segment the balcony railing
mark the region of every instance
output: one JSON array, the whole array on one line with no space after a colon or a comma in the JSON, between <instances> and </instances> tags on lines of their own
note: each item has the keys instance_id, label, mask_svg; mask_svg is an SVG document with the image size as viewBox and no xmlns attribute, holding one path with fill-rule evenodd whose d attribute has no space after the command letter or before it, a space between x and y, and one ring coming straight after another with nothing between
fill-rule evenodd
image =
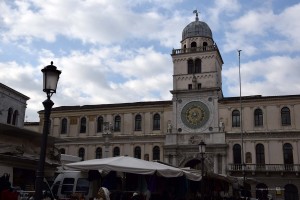
<instances>
[{"instance_id":1,"label":"balcony railing","mask_svg":"<svg viewBox=\"0 0 300 200\"><path fill-rule=\"evenodd\" d=\"M229 164L228 167L228 171L233 172L244 172L242 171L251 172L299 172L300 170L300 165L298 164L245 164L244 166L241 164Z\"/></svg>"},{"instance_id":2,"label":"balcony railing","mask_svg":"<svg viewBox=\"0 0 300 200\"><path fill-rule=\"evenodd\" d=\"M213 51L218 50L218 48L216 44L215 45L207 46L195 47L191 48L177 49L173 49L172 51L172 55L178 54L191 53L200 52L209 51Z\"/></svg>"}]
</instances>

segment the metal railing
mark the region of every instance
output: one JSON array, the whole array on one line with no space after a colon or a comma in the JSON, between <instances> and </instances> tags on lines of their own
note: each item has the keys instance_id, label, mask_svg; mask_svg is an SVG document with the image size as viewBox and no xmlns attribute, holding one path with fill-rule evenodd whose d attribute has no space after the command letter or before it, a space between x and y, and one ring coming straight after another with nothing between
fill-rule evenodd
<instances>
[{"instance_id":1,"label":"metal railing","mask_svg":"<svg viewBox=\"0 0 300 200\"><path fill-rule=\"evenodd\" d=\"M240 172L244 171L253 172L299 172L300 170L300 165L298 164L246 164L243 166L242 164L229 164L228 167L228 171L235 172ZM244 167L244 170L243 168Z\"/></svg>"},{"instance_id":2,"label":"metal railing","mask_svg":"<svg viewBox=\"0 0 300 200\"><path fill-rule=\"evenodd\" d=\"M177 49L173 49L172 51L172 55L180 54L189 53L201 52L208 51L213 51L218 50L218 48L216 44L214 45L208 46L204 46L189 48Z\"/></svg>"}]
</instances>

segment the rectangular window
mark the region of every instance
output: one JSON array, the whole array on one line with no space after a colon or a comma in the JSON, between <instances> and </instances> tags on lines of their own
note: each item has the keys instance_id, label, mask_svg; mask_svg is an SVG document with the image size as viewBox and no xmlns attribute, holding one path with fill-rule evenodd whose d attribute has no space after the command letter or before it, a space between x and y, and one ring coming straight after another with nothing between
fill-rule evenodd
<instances>
[{"instance_id":1,"label":"rectangular window","mask_svg":"<svg viewBox=\"0 0 300 200\"><path fill-rule=\"evenodd\" d=\"M89 183L88 179L84 178L78 178L76 188L76 193L81 193L87 195L89 191Z\"/></svg>"},{"instance_id":2,"label":"rectangular window","mask_svg":"<svg viewBox=\"0 0 300 200\"><path fill-rule=\"evenodd\" d=\"M135 131L141 131L141 121L136 121L135 126Z\"/></svg>"},{"instance_id":3,"label":"rectangular window","mask_svg":"<svg viewBox=\"0 0 300 200\"><path fill-rule=\"evenodd\" d=\"M240 127L240 116L232 116L232 127Z\"/></svg>"},{"instance_id":4,"label":"rectangular window","mask_svg":"<svg viewBox=\"0 0 300 200\"><path fill-rule=\"evenodd\" d=\"M61 190L61 194L65 194L69 195L73 193L74 184L75 180L74 178L65 178L63 181Z\"/></svg>"},{"instance_id":5,"label":"rectangular window","mask_svg":"<svg viewBox=\"0 0 300 200\"><path fill-rule=\"evenodd\" d=\"M202 87L201 83L198 83L198 89L201 89Z\"/></svg>"},{"instance_id":6,"label":"rectangular window","mask_svg":"<svg viewBox=\"0 0 300 200\"><path fill-rule=\"evenodd\" d=\"M120 127L120 124L121 126L120 121L116 121L115 124L114 131L118 132L122 129Z\"/></svg>"},{"instance_id":7,"label":"rectangular window","mask_svg":"<svg viewBox=\"0 0 300 200\"><path fill-rule=\"evenodd\" d=\"M191 90L192 90L192 84L188 84L188 89Z\"/></svg>"}]
</instances>

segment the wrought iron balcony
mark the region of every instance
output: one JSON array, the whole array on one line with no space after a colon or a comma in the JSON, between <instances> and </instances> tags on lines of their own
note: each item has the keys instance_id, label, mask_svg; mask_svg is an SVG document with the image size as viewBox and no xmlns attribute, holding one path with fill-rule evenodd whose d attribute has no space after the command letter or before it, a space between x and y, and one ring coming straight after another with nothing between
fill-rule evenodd
<instances>
[{"instance_id":1,"label":"wrought iron balcony","mask_svg":"<svg viewBox=\"0 0 300 200\"><path fill-rule=\"evenodd\" d=\"M300 172L300 165L298 164L247 164L243 165L241 164L229 164L228 167L228 171L231 172L254 172L252 173L259 172L267 172L265 173L272 172L293 172L297 173Z\"/></svg>"},{"instance_id":2,"label":"wrought iron balcony","mask_svg":"<svg viewBox=\"0 0 300 200\"><path fill-rule=\"evenodd\" d=\"M218 50L218 48L216 44L209 46L203 46L190 48L178 49L173 49L172 51L172 55L180 54L189 53L201 52L208 51L213 51Z\"/></svg>"}]
</instances>

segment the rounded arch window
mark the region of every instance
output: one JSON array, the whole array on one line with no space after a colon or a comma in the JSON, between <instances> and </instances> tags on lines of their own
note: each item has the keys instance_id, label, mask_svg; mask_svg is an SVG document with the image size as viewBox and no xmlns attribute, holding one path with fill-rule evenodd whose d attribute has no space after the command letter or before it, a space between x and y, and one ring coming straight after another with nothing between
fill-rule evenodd
<instances>
[{"instance_id":1,"label":"rounded arch window","mask_svg":"<svg viewBox=\"0 0 300 200\"><path fill-rule=\"evenodd\" d=\"M80 157L83 161L85 157L85 149L84 148L80 148L78 152L78 157Z\"/></svg>"},{"instance_id":2,"label":"rounded arch window","mask_svg":"<svg viewBox=\"0 0 300 200\"><path fill-rule=\"evenodd\" d=\"M61 122L61 134L66 134L67 132L67 119L65 118L63 118Z\"/></svg>"},{"instance_id":3,"label":"rounded arch window","mask_svg":"<svg viewBox=\"0 0 300 200\"><path fill-rule=\"evenodd\" d=\"M10 124L12 119L13 111L12 107L11 109L10 107L8 110L7 120L7 124Z\"/></svg>"},{"instance_id":4,"label":"rounded arch window","mask_svg":"<svg viewBox=\"0 0 300 200\"><path fill-rule=\"evenodd\" d=\"M284 162L287 171L290 168L292 171L293 166L292 166L294 162L293 161L293 148L291 144L290 143L285 143L283 146L283 150Z\"/></svg>"},{"instance_id":5,"label":"rounded arch window","mask_svg":"<svg viewBox=\"0 0 300 200\"><path fill-rule=\"evenodd\" d=\"M96 159L98 159L102 158L102 149L103 148L99 147L97 148L95 154L96 152L96 157L95 155Z\"/></svg>"},{"instance_id":6,"label":"rounded arch window","mask_svg":"<svg viewBox=\"0 0 300 200\"><path fill-rule=\"evenodd\" d=\"M104 120L102 116L99 116L97 119L97 132L103 132L103 130Z\"/></svg>"},{"instance_id":7,"label":"rounded arch window","mask_svg":"<svg viewBox=\"0 0 300 200\"><path fill-rule=\"evenodd\" d=\"M281 121L283 126L290 125L291 125L290 109L287 107L283 107L281 110Z\"/></svg>"},{"instance_id":8,"label":"rounded arch window","mask_svg":"<svg viewBox=\"0 0 300 200\"><path fill-rule=\"evenodd\" d=\"M206 51L207 49L208 43L207 42L203 42L203 51Z\"/></svg>"},{"instance_id":9,"label":"rounded arch window","mask_svg":"<svg viewBox=\"0 0 300 200\"><path fill-rule=\"evenodd\" d=\"M12 124L15 125L17 125L18 121L18 114L19 116L18 110L15 110L13 114Z\"/></svg>"},{"instance_id":10,"label":"rounded arch window","mask_svg":"<svg viewBox=\"0 0 300 200\"><path fill-rule=\"evenodd\" d=\"M160 116L157 112L153 117L153 130L160 130Z\"/></svg>"},{"instance_id":11,"label":"rounded arch window","mask_svg":"<svg viewBox=\"0 0 300 200\"><path fill-rule=\"evenodd\" d=\"M241 145L239 144L235 144L233 147L233 160L234 164L240 164L242 163L241 156Z\"/></svg>"},{"instance_id":12,"label":"rounded arch window","mask_svg":"<svg viewBox=\"0 0 300 200\"><path fill-rule=\"evenodd\" d=\"M201 71L201 59L197 58L195 60L195 71L194 69L195 73L201 73L202 69Z\"/></svg>"},{"instance_id":13,"label":"rounded arch window","mask_svg":"<svg viewBox=\"0 0 300 200\"><path fill-rule=\"evenodd\" d=\"M158 146L154 146L153 151L153 160L160 160L160 148Z\"/></svg>"},{"instance_id":14,"label":"rounded arch window","mask_svg":"<svg viewBox=\"0 0 300 200\"><path fill-rule=\"evenodd\" d=\"M240 114L239 110L234 110L232 113L232 127L240 127Z\"/></svg>"},{"instance_id":15,"label":"rounded arch window","mask_svg":"<svg viewBox=\"0 0 300 200\"><path fill-rule=\"evenodd\" d=\"M265 163L265 156L264 145L260 143L256 145L256 164L259 165L264 165Z\"/></svg>"},{"instance_id":16,"label":"rounded arch window","mask_svg":"<svg viewBox=\"0 0 300 200\"><path fill-rule=\"evenodd\" d=\"M191 48L196 48L197 47L197 43L196 42L192 42L191 44Z\"/></svg>"},{"instance_id":17,"label":"rounded arch window","mask_svg":"<svg viewBox=\"0 0 300 200\"><path fill-rule=\"evenodd\" d=\"M135 117L135 131L140 131L142 130L141 126L142 127L141 125L142 121L142 118L140 114L137 114Z\"/></svg>"},{"instance_id":18,"label":"rounded arch window","mask_svg":"<svg viewBox=\"0 0 300 200\"><path fill-rule=\"evenodd\" d=\"M134 157L140 159L141 159L141 147L138 146L134 148Z\"/></svg>"},{"instance_id":19,"label":"rounded arch window","mask_svg":"<svg viewBox=\"0 0 300 200\"><path fill-rule=\"evenodd\" d=\"M188 68L188 74L193 74L194 72L193 68L194 70L194 61L191 59L190 58L187 62Z\"/></svg>"},{"instance_id":20,"label":"rounded arch window","mask_svg":"<svg viewBox=\"0 0 300 200\"><path fill-rule=\"evenodd\" d=\"M114 131L121 131L121 117L118 115L117 115L114 120Z\"/></svg>"},{"instance_id":21,"label":"rounded arch window","mask_svg":"<svg viewBox=\"0 0 300 200\"><path fill-rule=\"evenodd\" d=\"M86 133L86 128L87 122L86 117L82 117L80 123L80 133Z\"/></svg>"},{"instance_id":22,"label":"rounded arch window","mask_svg":"<svg viewBox=\"0 0 300 200\"><path fill-rule=\"evenodd\" d=\"M113 157L120 156L120 148L118 147L114 147L113 152Z\"/></svg>"}]
</instances>

